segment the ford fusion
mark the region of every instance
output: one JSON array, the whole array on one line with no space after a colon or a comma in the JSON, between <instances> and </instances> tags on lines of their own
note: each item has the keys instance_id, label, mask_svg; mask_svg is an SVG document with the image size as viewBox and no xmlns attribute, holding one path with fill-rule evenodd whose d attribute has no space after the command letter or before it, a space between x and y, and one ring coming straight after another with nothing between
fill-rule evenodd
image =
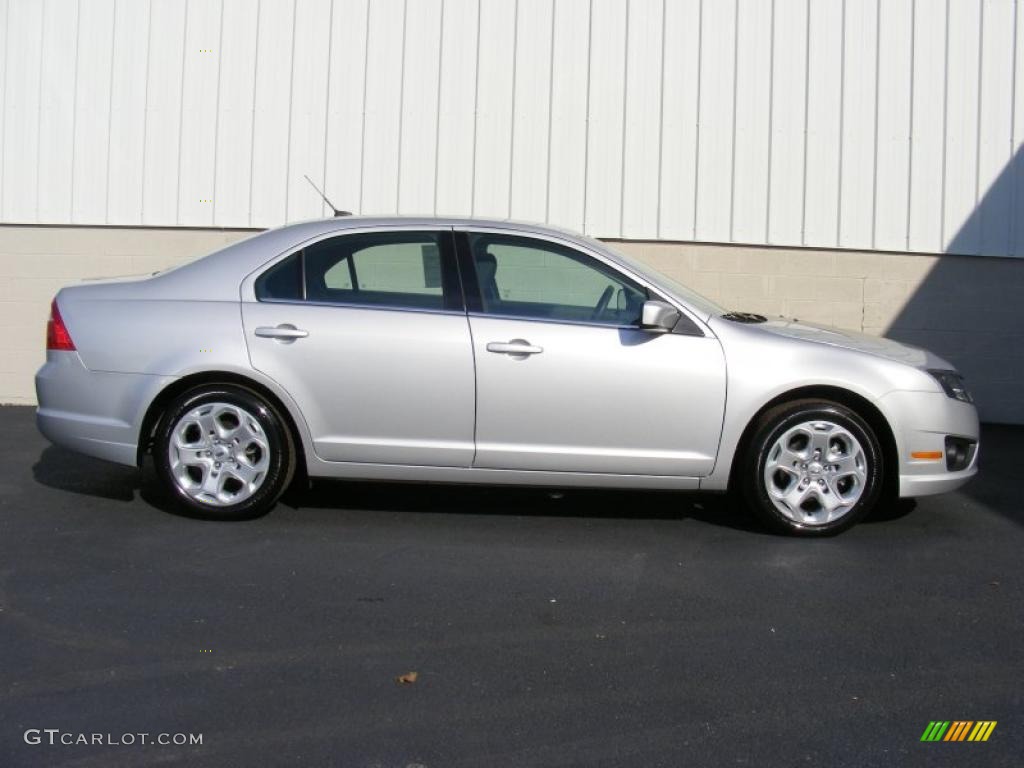
<instances>
[{"instance_id":1,"label":"ford fusion","mask_svg":"<svg viewBox=\"0 0 1024 768\"><path fill-rule=\"evenodd\" d=\"M36 376L39 428L52 443L117 463L138 466L149 453L161 482L184 511L219 519L250 518L269 511L295 475L373 480L729 491L768 526L778 531L810 536L838 533L896 496L918 496L954 490L976 473L979 427L971 396L954 367L929 352L875 337L724 309L602 243L561 230L504 221L346 217L295 224L266 232L174 269L144 278L95 282L63 288L53 301L47 336L47 360Z\"/></svg>"}]
</instances>

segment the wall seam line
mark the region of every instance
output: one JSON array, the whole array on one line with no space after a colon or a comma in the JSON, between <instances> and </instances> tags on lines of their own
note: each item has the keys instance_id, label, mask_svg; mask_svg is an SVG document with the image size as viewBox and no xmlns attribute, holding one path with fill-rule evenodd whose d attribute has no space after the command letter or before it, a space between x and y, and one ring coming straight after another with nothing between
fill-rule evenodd
<instances>
[{"instance_id":1,"label":"wall seam line","mask_svg":"<svg viewBox=\"0 0 1024 768\"><path fill-rule=\"evenodd\" d=\"M472 152L470 189L470 215L474 216L476 208L476 201L475 197L476 189L477 145L477 139L479 116L480 69L480 43L483 9L481 5L477 4L474 76L474 96L473 119Z\"/></svg>"},{"instance_id":2,"label":"wall seam line","mask_svg":"<svg viewBox=\"0 0 1024 768\"><path fill-rule=\"evenodd\" d=\"M257 109L259 59L259 43L262 0L257 0L253 75L253 98L250 119L250 152L249 189L248 223L251 227L253 223L253 207L254 197L253 192L255 185L255 133Z\"/></svg>"},{"instance_id":3,"label":"wall seam line","mask_svg":"<svg viewBox=\"0 0 1024 768\"><path fill-rule=\"evenodd\" d=\"M291 147L294 106L295 45L298 16L298 0L293 0L290 58L287 133L283 188L284 186L284 223L289 221L291 163Z\"/></svg>"},{"instance_id":4,"label":"wall seam line","mask_svg":"<svg viewBox=\"0 0 1024 768\"><path fill-rule=\"evenodd\" d=\"M434 173L433 178L432 212L436 217L438 208L437 204L440 162L439 163L440 149L441 115L443 76L444 48L444 22L446 7L446 0L440 0L439 27L439 37L436 98L435 119Z\"/></svg>"},{"instance_id":5,"label":"wall seam line","mask_svg":"<svg viewBox=\"0 0 1024 768\"><path fill-rule=\"evenodd\" d=\"M632 6L631 0L626 0L626 4L624 32L623 79L621 133L620 170L619 187L619 214L618 235L623 237L624 227L625 197L626 191L625 180L626 158L628 115L629 40L630 26L630 13Z\"/></svg>"},{"instance_id":6,"label":"wall seam line","mask_svg":"<svg viewBox=\"0 0 1024 768\"><path fill-rule=\"evenodd\" d=\"M519 16L519 0L515 0L513 7L512 71L511 73L512 81L511 94L510 129L509 152L508 156L509 168L508 191L508 218L512 217L512 206L515 171L514 170L515 147L516 105L518 50L519 36L518 32Z\"/></svg>"},{"instance_id":7,"label":"wall seam line","mask_svg":"<svg viewBox=\"0 0 1024 768\"><path fill-rule=\"evenodd\" d=\"M840 63L840 86L839 125L837 155L838 168L837 177L837 204L836 237L835 244L837 248L841 246L842 217L844 158L845 106L846 43L846 15L847 1L843 0L842 5Z\"/></svg>"},{"instance_id":8,"label":"wall seam line","mask_svg":"<svg viewBox=\"0 0 1024 768\"><path fill-rule=\"evenodd\" d=\"M910 248L911 227L912 223L914 154L915 104L915 76L916 68L915 64L916 52L916 22L917 0L911 0L911 27L910 50L909 86L908 133L907 137L908 147L908 180L906 202L906 215L904 244L906 249Z\"/></svg>"},{"instance_id":9,"label":"wall seam line","mask_svg":"<svg viewBox=\"0 0 1024 768\"><path fill-rule=\"evenodd\" d=\"M113 119L114 94L113 90L115 70L117 35L117 18L118 0L114 0L112 36L111 37L111 54L109 80L107 145L106 154L106 170L104 200L104 223L109 225L110 181L111 149L111 142Z\"/></svg>"},{"instance_id":10,"label":"wall seam line","mask_svg":"<svg viewBox=\"0 0 1024 768\"><path fill-rule=\"evenodd\" d=\"M583 188L583 198L581 228L583 232L588 234L587 229L587 222L589 187L589 150L590 128L591 82L593 35L593 0L589 0L588 9L587 67L586 80L586 90L584 123L585 131L584 141Z\"/></svg>"},{"instance_id":11,"label":"wall seam line","mask_svg":"<svg viewBox=\"0 0 1024 768\"><path fill-rule=\"evenodd\" d=\"M40 13L40 58L38 70L37 101L36 130L37 137L35 177L36 176L34 211L35 220L39 222L39 192L41 177L40 171L41 167L42 143L39 130L42 124L43 98L43 71L45 59L46 23L46 9L45 2ZM109 158L109 130L108 132L108 160Z\"/></svg>"},{"instance_id":12,"label":"wall seam line","mask_svg":"<svg viewBox=\"0 0 1024 768\"><path fill-rule=\"evenodd\" d=\"M79 73L79 63L81 28L81 3L76 4L76 27L74 60L75 64L74 81L71 100L72 106L71 131L71 148L69 190L69 202L68 217L70 222L74 224L74 201L76 154L77 111L77 92Z\"/></svg>"},{"instance_id":13,"label":"wall seam line","mask_svg":"<svg viewBox=\"0 0 1024 768\"><path fill-rule=\"evenodd\" d=\"M873 128L872 198L871 231L870 241L872 250L876 248L877 226L878 168L879 156L878 144L879 128L880 78L881 44L881 0L876 0L875 39L874 105Z\"/></svg>"},{"instance_id":14,"label":"wall seam line","mask_svg":"<svg viewBox=\"0 0 1024 768\"><path fill-rule=\"evenodd\" d=\"M807 166L809 137L810 71L811 27L811 0L806 0L805 48L803 138L801 197L801 211L800 242L801 246L806 244L807 180L808 176Z\"/></svg>"},{"instance_id":15,"label":"wall seam line","mask_svg":"<svg viewBox=\"0 0 1024 768\"><path fill-rule=\"evenodd\" d=\"M321 182L324 195L329 195L327 183L328 148L330 128L331 86L333 39L333 24L335 5L335 0L331 0L330 5L328 24L327 63L327 70L325 82L324 136L322 158L322 171ZM321 216L327 216L327 200L321 200ZM341 205L345 205L344 200Z\"/></svg>"},{"instance_id":16,"label":"wall seam line","mask_svg":"<svg viewBox=\"0 0 1024 768\"><path fill-rule=\"evenodd\" d=\"M940 200L939 245L939 250L946 250L945 224L947 161L948 101L949 79L949 16L950 1L946 0L945 5L944 44L944 69L942 131L942 162Z\"/></svg>"},{"instance_id":17,"label":"wall seam line","mask_svg":"<svg viewBox=\"0 0 1024 768\"><path fill-rule=\"evenodd\" d=\"M142 123L143 121L141 145L142 149L142 166L140 170L139 206L138 224L142 224L145 212L146 154L147 156L146 146L148 133L150 53L152 30L152 5L147 4L146 62L145 66Z\"/></svg>"},{"instance_id":18,"label":"wall seam line","mask_svg":"<svg viewBox=\"0 0 1024 768\"><path fill-rule=\"evenodd\" d=\"M657 189L655 223L655 238L661 238L661 225L663 190L664 133L665 59L665 50L667 19L667 0L662 0L659 78L658 136L657 183Z\"/></svg>"},{"instance_id":19,"label":"wall seam line","mask_svg":"<svg viewBox=\"0 0 1024 768\"><path fill-rule=\"evenodd\" d=\"M407 40L408 6L408 0L403 0L402 33L402 47L399 64L400 68L400 75L398 105L398 125L396 155L396 175L395 208L396 214L400 212L401 206L403 147L404 118L405 108L406 52Z\"/></svg>"},{"instance_id":20,"label":"wall seam line","mask_svg":"<svg viewBox=\"0 0 1024 768\"><path fill-rule=\"evenodd\" d=\"M356 213L361 214L363 210L365 169L365 154L367 88L370 46L371 40L370 36L371 22L371 1L367 0L365 4L366 8L366 17L364 39L364 50L363 75L361 106L361 122L359 146L360 150L359 190L358 195L358 206Z\"/></svg>"},{"instance_id":21,"label":"wall seam line","mask_svg":"<svg viewBox=\"0 0 1024 768\"><path fill-rule=\"evenodd\" d=\"M979 7L978 54L977 61L978 69L977 102L976 106L975 167L973 211L977 211L975 239L976 246L975 251L976 255L982 254L985 226L985 213L984 206L980 206L980 168L982 133L982 112L984 81L984 51L985 3L981 2Z\"/></svg>"},{"instance_id":22,"label":"wall seam line","mask_svg":"<svg viewBox=\"0 0 1024 768\"><path fill-rule=\"evenodd\" d=\"M545 204L544 223L550 223L551 159L553 104L555 61L555 35L556 31L555 2L551 2L551 30L549 52L548 105L546 149Z\"/></svg>"},{"instance_id":23,"label":"wall seam line","mask_svg":"<svg viewBox=\"0 0 1024 768\"><path fill-rule=\"evenodd\" d=\"M739 35L740 15L739 0L734 0L733 51L733 81L731 127L729 212L728 225L728 238L730 242L734 241L734 226L736 179L736 138L737 128L736 124L739 75Z\"/></svg>"},{"instance_id":24,"label":"wall seam line","mask_svg":"<svg viewBox=\"0 0 1024 768\"><path fill-rule=\"evenodd\" d=\"M768 92L768 134L765 207L764 232L766 245L771 243L770 233L771 225L773 164L774 156L773 148L774 142L774 96L775 52L775 32L776 2L772 0L770 10L769 33L769 60L768 75L769 79Z\"/></svg>"},{"instance_id":25,"label":"wall seam line","mask_svg":"<svg viewBox=\"0 0 1024 768\"><path fill-rule=\"evenodd\" d=\"M176 224L181 224L180 214L182 153L182 141L185 91L186 55L188 40L188 23L190 3L186 0L185 5L181 53L182 51L179 97L179 105L177 167L175 210L174 220Z\"/></svg>"},{"instance_id":26,"label":"wall seam line","mask_svg":"<svg viewBox=\"0 0 1024 768\"><path fill-rule=\"evenodd\" d=\"M9 0L4 6L4 39L3 62L3 78L0 82L0 118L0 134L3 138L4 146L0 147L0 218L6 218L4 206L4 188L6 146L8 141L6 116L7 96L6 80L8 72L7 62L9 57L10 4ZM76 41L76 59L77 57L77 39Z\"/></svg>"},{"instance_id":27,"label":"wall seam line","mask_svg":"<svg viewBox=\"0 0 1024 768\"><path fill-rule=\"evenodd\" d=\"M696 76L696 96L695 100L696 112L694 159L694 179L693 186L694 192L692 237L697 240L698 230L700 158L701 104L702 89L701 84L703 69L703 20L704 0L699 0L698 9L697 69Z\"/></svg>"},{"instance_id":28,"label":"wall seam line","mask_svg":"<svg viewBox=\"0 0 1024 768\"><path fill-rule=\"evenodd\" d=\"M214 130L212 174L212 186L210 191L211 205L211 214L210 218L211 224L215 226L217 222L216 208L217 204L218 154L220 131L221 97L221 86L223 51L223 41L225 0L220 0L220 25L218 37L217 60L217 75L215 101Z\"/></svg>"},{"instance_id":29,"label":"wall seam line","mask_svg":"<svg viewBox=\"0 0 1024 768\"><path fill-rule=\"evenodd\" d=\"M1011 126L1009 141L1009 167L1011 175L1010 186L1010 213L1008 217L1007 248L1007 255L1016 256L1017 252L1016 242L1017 234L1016 215L1020 168L1016 148L1017 114L1016 92L1017 88L1018 42L1019 8L1020 0L1014 0L1012 64L1010 93L1011 113Z\"/></svg>"}]
</instances>

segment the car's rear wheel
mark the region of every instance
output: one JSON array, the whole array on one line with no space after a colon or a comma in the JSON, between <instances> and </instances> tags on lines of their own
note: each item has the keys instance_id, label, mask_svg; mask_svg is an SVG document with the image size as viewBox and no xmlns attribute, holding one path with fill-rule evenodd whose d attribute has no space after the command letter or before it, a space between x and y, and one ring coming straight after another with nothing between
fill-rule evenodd
<instances>
[{"instance_id":1,"label":"car's rear wheel","mask_svg":"<svg viewBox=\"0 0 1024 768\"><path fill-rule=\"evenodd\" d=\"M877 438L870 426L852 410L838 403L821 400L801 400L783 404L766 412L760 420L748 445L741 469L740 489L747 504L758 518L774 531L806 536L832 535L849 528L869 513L879 500L883 475L882 452Z\"/></svg>"},{"instance_id":2,"label":"car's rear wheel","mask_svg":"<svg viewBox=\"0 0 1024 768\"><path fill-rule=\"evenodd\" d=\"M295 467L295 451L288 428L274 406L255 392L232 385L205 385L182 394L170 403L160 421L154 443L154 459L157 475L175 503L185 512L206 518L224 520L253 518L268 512L290 483Z\"/></svg>"}]
</instances>

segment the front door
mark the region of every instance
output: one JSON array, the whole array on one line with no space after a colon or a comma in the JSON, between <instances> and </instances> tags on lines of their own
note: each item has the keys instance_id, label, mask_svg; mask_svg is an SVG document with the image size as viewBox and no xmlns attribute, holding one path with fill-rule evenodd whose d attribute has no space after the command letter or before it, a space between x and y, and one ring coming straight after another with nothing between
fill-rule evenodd
<instances>
[{"instance_id":1,"label":"front door","mask_svg":"<svg viewBox=\"0 0 1024 768\"><path fill-rule=\"evenodd\" d=\"M294 398L307 422L318 457L332 461L469 467L473 454L474 400L473 353L454 260L451 229L384 231L338 235L311 244L277 262L254 281L255 301L242 302L245 332L252 365L279 383Z\"/></svg>"},{"instance_id":2,"label":"front door","mask_svg":"<svg viewBox=\"0 0 1024 768\"><path fill-rule=\"evenodd\" d=\"M460 237L472 259L464 259L465 272L475 272L478 289L470 314L477 373L476 467L555 471L699 477L711 473L721 432L725 397L725 364L719 341L706 335L647 332L637 327L643 301L655 297L648 289L596 258L555 241L491 232L470 232Z\"/></svg>"}]
</instances>

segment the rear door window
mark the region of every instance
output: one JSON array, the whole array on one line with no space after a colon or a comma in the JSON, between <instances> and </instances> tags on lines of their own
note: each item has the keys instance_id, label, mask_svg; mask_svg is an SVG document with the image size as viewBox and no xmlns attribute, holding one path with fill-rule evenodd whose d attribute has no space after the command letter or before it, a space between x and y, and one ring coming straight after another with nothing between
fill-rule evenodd
<instances>
[{"instance_id":1,"label":"rear door window","mask_svg":"<svg viewBox=\"0 0 1024 768\"><path fill-rule=\"evenodd\" d=\"M454 262L451 231L403 231L365 233L338 236L316 242L278 263L256 281L255 289L258 300L283 300L425 310L461 310L462 298Z\"/></svg>"}]
</instances>

